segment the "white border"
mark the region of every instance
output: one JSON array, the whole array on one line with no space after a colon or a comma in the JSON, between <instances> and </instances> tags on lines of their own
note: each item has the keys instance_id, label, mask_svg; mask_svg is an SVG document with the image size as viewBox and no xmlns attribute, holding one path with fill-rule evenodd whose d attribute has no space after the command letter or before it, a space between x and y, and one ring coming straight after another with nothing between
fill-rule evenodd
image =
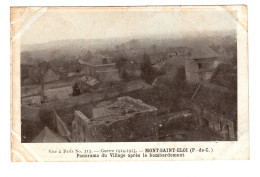
<instances>
[{"instance_id":1,"label":"white border","mask_svg":"<svg viewBox=\"0 0 260 177\"><path fill-rule=\"evenodd\" d=\"M259 84L259 51L259 3L252 1L249 2L240 0L229 0L228 2L223 0L215 0L207 1L207 5L228 4L247 4L249 12L249 71L250 115L251 161L221 161L201 162L197 161L193 162L151 162L141 163L143 162L125 163L38 163L34 164L30 163L25 164L13 163L10 162L10 125L10 106L10 76L10 46L8 45L10 42L9 36L10 32L9 23L9 6L43 6L50 5L59 6L64 5L68 6L89 5L161 5L203 5L206 1L175 1L174 4L170 0L166 0L162 2L158 0L147 1L134 1L117 3L117 1L93 1L89 2L81 0L46 0L42 1L38 0L16 0L14 1L8 1L1 2L1 14L0 16L2 25L1 32L2 65L1 72L1 76L4 81L1 88L1 104L3 113L0 131L1 143L0 149L1 173L4 176L66 176L81 176L94 175L101 171L102 176L110 174L114 176L132 176L136 174L148 176L161 176L165 175L182 176L250 176L258 176L259 172L257 168L259 163L259 136L260 134L258 126L260 125L259 116Z\"/></svg>"}]
</instances>

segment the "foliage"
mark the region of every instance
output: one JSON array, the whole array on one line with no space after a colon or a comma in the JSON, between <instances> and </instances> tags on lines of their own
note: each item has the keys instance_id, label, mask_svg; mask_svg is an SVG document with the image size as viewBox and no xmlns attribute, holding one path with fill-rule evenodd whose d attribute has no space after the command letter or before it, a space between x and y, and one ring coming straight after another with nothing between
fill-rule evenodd
<instances>
[{"instance_id":1,"label":"foliage","mask_svg":"<svg viewBox=\"0 0 260 177\"><path fill-rule=\"evenodd\" d=\"M176 74L174 78L167 77L169 78L164 77L162 77L166 79L162 79L162 83L155 88L157 93L159 96L160 103L163 105L167 105L170 106L170 111L174 111L179 108L179 102L181 97L182 97L185 86L185 69L182 65L182 67L179 67Z\"/></svg>"},{"instance_id":2,"label":"foliage","mask_svg":"<svg viewBox=\"0 0 260 177\"><path fill-rule=\"evenodd\" d=\"M77 96L81 94L80 91L79 87L77 83L75 83L73 87L73 96Z\"/></svg>"},{"instance_id":3,"label":"foliage","mask_svg":"<svg viewBox=\"0 0 260 177\"><path fill-rule=\"evenodd\" d=\"M117 59L116 60L116 67L118 68L119 72L122 72L123 68L127 61L127 58L126 58L122 56Z\"/></svg>"},{"instance_id":4,"label":"foliage","mask_svg":"<svg viewBox=\"0 0 260 177\"><path fill-rule=\"evenodd\" d=\"M87 61L88 60L92 58L93 56L90 50L88 50L86 56Z\"/></svg>"},{"instance_id":5,"label":"foliage","mask_svg":"<svg viewBox=\"0 0 260 177\"><path fill-rule=\"evenodd\" d=\"M147 83L151 84L155 78L156 77L155 72L152 66L152 63L151 63L149 55L145 53L143 56L143 62L141 64L141 78L145 80Z\"/></svg>"},{"instance_id":6,"label":"foliage","mask_svg":"<svg viewBox=\"0 0 260 177\"><path fill-rule=\"evenodd\" d=\"M122 71L122 77L124 81L128 82L130 78L128 74L125 69Z\"/></svg>"}]
</instances>

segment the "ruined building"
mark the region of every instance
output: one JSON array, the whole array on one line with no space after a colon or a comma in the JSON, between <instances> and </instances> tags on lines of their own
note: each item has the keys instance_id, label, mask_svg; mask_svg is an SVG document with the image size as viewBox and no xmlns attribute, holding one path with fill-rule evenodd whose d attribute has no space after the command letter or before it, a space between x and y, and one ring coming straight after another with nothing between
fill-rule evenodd
<instances>
[{"instance_id":1,"label":"ruined building","mask_svg":"<svg viewBox=\"0 0 260 177\"><path fill-rule=\"evenodd\" d=\"M194 114L198 119L200 126L204 126L208 127L215 132L222 136L226 140L237 140L237 99L236 76L236 67L225 64L220 64L217 68L209 82L200 84L191 99L191 103Z\"/></svg>"},{"instance_id":2,"label":"ruined building","mask_svg":"<svg viewBox=\"0 0 260 177\"><path fill-rule=\"evenodd\" d=\"M46 83L50 82L57 81L61 78L60 77L59 73L57 73L54 71L52 70L54 69L49 68L44 74L43 77L43 82Z\"/></svg>"},{"instance_id":3,"label":"ruined building","mask_svg":"<svg viewBox=\"0 0 260 177\"><path fill-rule=\"evenodd\" d=\"M195 83L195 84L200 82L209 80L211 77L213 73L219 62L219 55L209 48L205 48L201 49L191 50L191 55L187 58L185 60L185 64L186 80L190 83Z\"/></svg>"},{"instance_id":4,"label":"ruined building","mask_svg":"<svg viewBox=\"0 0 260 177\"><path fill-rule=\"evenodd\" d=\"M92 117L88 117L80 111L75 111L74 119L72 123L72 127L71 138L72 142L119 142L136 141L141 140L147 137L154 137L155 139L158 137L157 114L157 108L151 106L144 103L140 100L136 99L127 96L125 97L120 97L115 100L102 102L97 105L93 109Z\"/></svg>"},{"instance_id":5,"label":"ruined building","mask_svg":"<svg viewBox=\"0 0 260 177\"><path fill-rule=\"evenodd\" d=\"M38 107L22 106L21 109L21 120L22 142L27 142L25 143L34 142L50 142L48 143L59 142L70 141L70 130L69 130L67 125L59 116L56 112L57 111L52 110L42 109Z\"/></svg>"},{"instance_id":6,"label":"ruined building","mask_svg":"<svg viewBox=\"0 0 260 177\"><path fill-rule=\"evenodd\" d=\"M86 74L94 78L95 78L101 82L119 81L120 80L118 70L116 67L116 63L112 63L109 59L110 58L101 55L97 55L86 61L80 60L79 61L81 68L84 72Z\"/></svg>"}]
</instances>

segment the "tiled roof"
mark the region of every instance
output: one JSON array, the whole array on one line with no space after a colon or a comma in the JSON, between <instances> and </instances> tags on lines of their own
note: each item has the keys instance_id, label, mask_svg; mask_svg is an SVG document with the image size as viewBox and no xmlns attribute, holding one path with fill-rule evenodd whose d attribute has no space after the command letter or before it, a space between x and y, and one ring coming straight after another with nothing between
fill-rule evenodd
<instances>
[{"instance_id":1,"label":"tiled roof","mask_svg":"<svg viewBox=\"0 0 260 177\"><path fill-rule=\"evenodd\" d=\"M192 49L191 51L191 55L187 58L190 59L203 59L216 58L220 57L219 54L218 54L208 47L202 47L204 48L197 47L196 49Z\"/></svg>"},{"instance_id":2,"label":"tiled roof","mask_svg":"<svg viewBox=\"0 0 260 177\"><path fill-rule=\"evenodd\" d=\"M192 103L211 112L232 120L234 121L236 120L237 112L237 100L236 93L229 90L216 85L210 84L202 84L192 101Z\"/></svg>"},{"instance_id":3,"label":"tiled roof","mask_svg":"<svg viewBox=\"0 0 260 177\"><path fill-rule=\"evenodd\" d=\"M227 64L219 64L214 74L211 79L211 83L222 86L228 88L232 90L236 90L237 86L237 70L236 66L234 66Z\"/></svg>"}]
</instances>

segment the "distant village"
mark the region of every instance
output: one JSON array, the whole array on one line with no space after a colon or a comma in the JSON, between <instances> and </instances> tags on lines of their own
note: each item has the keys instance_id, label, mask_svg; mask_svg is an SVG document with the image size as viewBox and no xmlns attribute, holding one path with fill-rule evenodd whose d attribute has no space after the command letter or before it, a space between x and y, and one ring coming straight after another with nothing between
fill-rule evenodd
<instances>
[{"instance_id":1,"label":"distant village","mask_svg":"<svg viewBox=\"0 0 260 177\"><path fill-rule=\"evenodd\" d=\"M27 143L91 142L138 142L161 141L237 141L237 70L236 41L231 42L229 46L222 46L213 44L209 46L166 46L152 45L148 47L140 47L137 40L132 40L129 46L115 46L113 50L101 51L87 50L84 55L70 59L51 59L47 61L33 62L21 62L21 114L22 142ZM29 53L23 52L21 56L21 61L34 61Z\"/></svg>"}]
</instances>

